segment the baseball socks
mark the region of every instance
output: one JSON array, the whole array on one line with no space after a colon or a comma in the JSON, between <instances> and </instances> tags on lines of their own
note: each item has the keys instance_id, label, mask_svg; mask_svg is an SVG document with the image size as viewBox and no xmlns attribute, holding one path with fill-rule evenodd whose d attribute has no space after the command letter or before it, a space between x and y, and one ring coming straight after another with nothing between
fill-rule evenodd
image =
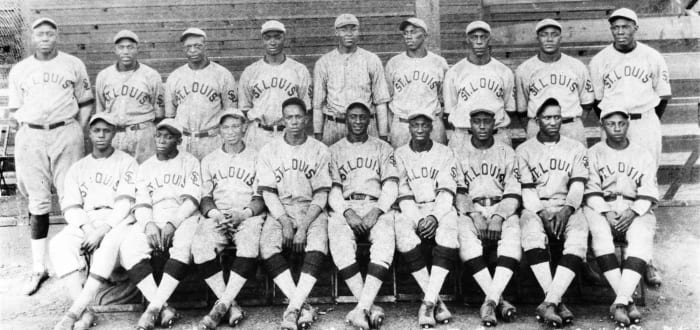
<instances>
[{"instance_id":1,"label":"baseball socks","mask_svg":"<svg viewBox=\"0 0 700 330\"><path fill-rule=\"evenodd\" d=\"M364 283L357 263L352 263L352 264L339 270L338 273L339 276L344 279L349 289L355 298L359 300L363 291Z\"/></svg>"},{"instance_id":2,"label":"baseball socks","mask_svg":"<svg viewBox=\"0 0 700 330\"><path fill-rule=\"evenodd\" d=\"M155 296L155 299L151 301L148 309L154 309L156 308L161 309L186 275L187 268L187 264L172 258L169 258L164 267L163 274Z\"/></svg>"},{"instance_id":3,"label":"baseball socks","mask_svg":"<svg viewBox=\"0 0 700 330\"><path fill-rule=\"evenodd\" d=\"M540 248L536 248L531 250L525 251L526 256L531 269L536 279L543 290L543 292L547 293L553 280L552 277L549 261L549 256L546 250Z\"/></svg>"},{"instance_id":4,"label":"baseball socks","mask_svg":"<svg viewBox=\"0 0 700 330\"><path fill-rule=\"evenodd\" d=\"M545 298L545 302L551 302L556 304L560 303L562 297L575 277L575 269L579 266L582 261L582 259L576 256L569 254L565 254L561 258L556 270L555 274Z\"/></svg>"},{"instance_id":5,"label":"baseball socks","mask_svg":"<svg viewBox=\"0 0 700 330\"><path fill-rule=\"evenodd\" d=\"M91 276L89 276L85 282L82 290L78 296L74 298L72 306L70 307L69 311L75 315L81 315L88 306L95 296L102 285L103 281L97 279Z\"/></svg>"},{"instance_id":6,"label":"baseball socks","mask_svg":"<svg viewBox=\"0 0 700 330\"><path fill-rule=\"evenodd\" d=\"M503 256L499 256L498 258L497 265L489 289L486 293L486 298L494 301L498 303L507 285L516 269L519 267L519 260L511 257Z\"/></svg>"},{"instance_id":7,"label":"baseball socks","mask_svg":"<svg viewBox=\"0 0 700 330\"><path fill-rule=\"evenodd\" d=\"M26 295L32 295L38 290L42 282L48 278L46 267L47 239L49 227L49 214L36 215L29 213L30 228L31 248L33 266L31 275L23 290Z\"/></svg>"},{"instance_id":8,"label":"baseball socks","mask_svg":"<svg viewBox=\"0 0 700 330\"><path fill-rule=\"evenodd\" d=\"M489 271L483 258L484 257L480 255L476 257L466 261L464 264L466 269L470 270L474 279L485 294L488 296L490 288L492 284L492 279ZM495 302L499 302L496 298Z\"/></svg>"},{"instance_id":9,"label":"baseball socks","mask_svg":"<svg viewBox=\"0 0 700 330\"><path fill-rule=\"evenodd\" d=\"M619 288L621 280L621 272L617 258L615 254L611 253L609 254L603 255L596 258L597 263L601 271L615 293L619 295Z\"/></svg>"},{"instance_id":10,"label":"baseball socks","mask_svg":"<svg viewBox=\"0 0 700 330\"><path fill-rule=\"evenodd\" d=\"M617 291L617 296L615 303L623 304L627 305L632 299L632 297L646 267L646 262L639 258L631 256L624 260L620 284Z\"/></svg>"}]
</instances>

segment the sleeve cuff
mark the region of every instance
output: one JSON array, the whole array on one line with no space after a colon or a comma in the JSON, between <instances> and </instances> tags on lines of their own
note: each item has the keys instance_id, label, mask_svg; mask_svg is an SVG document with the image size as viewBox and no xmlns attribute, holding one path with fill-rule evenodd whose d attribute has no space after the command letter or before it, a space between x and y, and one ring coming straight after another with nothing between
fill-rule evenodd
<instances>
[{"instance_id":1,"label":"sleeve cuff","mask_svg":"<svg viewBox=\"0 0 700 330\"><path fill-rule=\"evenodd\" d=\"M259 186L258 188L258 192L261 196L264 190L265 191L270 193L277 194L278 194L278 190L276 188L267 186Z\"/></svg>"}]
</instances>

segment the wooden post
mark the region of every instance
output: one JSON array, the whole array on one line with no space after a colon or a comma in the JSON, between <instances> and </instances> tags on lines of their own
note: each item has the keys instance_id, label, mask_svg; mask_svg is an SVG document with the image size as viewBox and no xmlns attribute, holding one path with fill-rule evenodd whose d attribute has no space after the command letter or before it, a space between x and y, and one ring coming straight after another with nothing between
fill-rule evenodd
<instances>
[{"instance_id":1,"label":"wooden post","mask_svg":"<svg viewBox=\"0 0 700 330\"><path fill-rule=\"evenodd\" d=\"M440 55L441 46L440 43L440 0L415 0L415 5L416 17L423 19L427 24L429 32L429 37L426 41L428 49Z\"/></svg>"}]
</instances>

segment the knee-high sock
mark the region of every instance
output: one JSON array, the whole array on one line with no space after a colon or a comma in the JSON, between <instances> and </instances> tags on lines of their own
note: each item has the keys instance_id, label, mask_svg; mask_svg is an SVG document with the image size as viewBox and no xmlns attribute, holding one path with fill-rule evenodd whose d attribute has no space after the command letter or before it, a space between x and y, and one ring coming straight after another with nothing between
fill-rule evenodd
<instances>
[{"instance_id":1,"label":"knee-high sock","mask_svg":"<svg viewBox=\"0 0 700 330\"><path fill-rule=\"evenodd\" d=\"M223 277L223 271L220 271L215 274L205 279L205 281L215 294L220 300L226 289L226 284Z\"/></svg>"},{"instance_id":2,"label":"knee-high sock","mask_svg":"<svg viewBox=\"0 0 700 330\"><path fill-rule=\"evenodd\" d=\"M155 300L158 289L158 286L155 281L153 274L149 274L147 277L143 278L140 282L136 284L137 287L143 295L149 302L149 303Z\"/></svg>"},{"instance_id":3,"label":"knee-high sock","mask_svg":"<svg viewBox=\"0 0 700 330\"><path fill-rule=\"evenodd\" d=\"M88 306L95 296L103 283L95 278L88 277L79 296L75 299L69 311L76 315L81 315Z\"/></svg>"},{"instance_id":4,"label":"knee-high sock","mask_svg":"<svg viewBox=\"0 0 700 330\"><path fill-rule=\"evenodd\" d=\"M290 269L287 269L281 273L273 279L274 283L278 286L285 296L291 301L296 290L296 286L292 277Z\"/></svg>"},{"instance_id":5,"label":"knee-high sock","mask_svg":"<svg viewBox=\"0 0 700 330\"><path fill-rule=\"evenodd\" d=\"M425 294L428 288L428 287L430 280L430 275L427 269L427 267L424 267L412 273L412 275L423 292Z\"/></svg>"},{"instance_id":6,"label":"knee-high sock","mask_svg":"<svg viewBox=\"0 0 700 330\"><path fill-rule=\"evenodd\" d=\"M617 297L615 303L623 304L627 304L632 301L632 297L637 286L641 278L641 274L633 270L629 269L624 269L622 272L620 284L619 288L616 293Z\"/></svg>"},{"instance_id":7,"label":"knee-high sock","mask_svg":"<svg viewBox=\"0 0 700 330\"><path fill-rule=\"evenodd\" d=\"M550 302L555 304L559 304L563 295L571 283L575 276L575 273L571 269L562 266L558 266L556 270L555 274L545 298L545 302Z\"/></svg>"},{"instance_id":8,"label":"knee-high sock","mask_svg":"<svg viewBox=\"0 0 700 330\"><path fill-rule=\"evenodd\" d=\"M449 273L449 270L438 266L432 265L430 277L427 289L425 292L424 300L435 303L437 300L438 296L443 284L446 277Z\"/></svg>"},{"instance_id":9,"label":"knee-high sock","mask_svg":"<svg viewBox=\"0 0 700 330\"><path fill-rule=\"evenodd\" d=\"M292 309L300 309L318 279L309 274L302 272L300 275L298 283L292 299L290 299L289 308Z\"/></svg>"},{"instance_id":10,"label":"knee-high sock","mask_svg":"<svg viewBox=\"0 0 700 330\"><path fill-rule=\"evenodd\" d=\"M178 286L180 281L176 279L169 274L168 273L164 273L161 280L157 290L155 300L151 301L148 308L156 308L161 309L167 301Z\"/></svg>"},{"instance_id":11,"label":"knee-high sock","mask_svg":"<svg viewBox=\"0 0 700 330\"><path fill-rule=\"evenodd\" d=\"M33 272L44 272L46 269L45 260L46 258L47 240L48 239L44 238L39 239L31 239L31 249L33 265Z\"/></svg>"},{"instance_id":12,"label":"knee-high sock","mask_svg":"<svg viewBox=\"0 0 700 330\"><path fill-rule=\"evenodd\" d=\"M356 274L345 280L348 287L352 293L355 298L359 300L361 297L365 283L363 281L361 273L356 273Z\"/></svg>"},{"instance_id":13,"label":"knee-high sock","mask_svg":"<svg viewBox=\"0 0 700 330\"><path fill-rule=\"evenodd\" d=\"M596 259L598 265L604 276L608 282L617 296L619 293L619 287L621 279L621 272L618 261L616 255L611 253L599 256Z\"/></svg>"},{"instance_id":14,"label":"knee-high sock","mask_svg":"<svg viewBox=\"0 0 700 330\"><path fill-rule=\"evenodd\" d=\"M502 294L511 278L513 274L513 271L507 267L497 266L492 280L491 285L486 294L486 299L494 300L497 304L499 302Z\"/></svg>"},{"instance_id":15,"label":"knee-high sock","mask_svg":"<svg viewBox=\"0 0 700 330\"><path fill-rule=\"evenodd\" d=\"M369 310L373 303L380 289L383 281L371 275L368 275L365 280L364 286L362 291L360 295L359 301L357 306L361 309Z\"/></svg>"},{"instance_id":16,"label":"knee-high sock","mask_svg":"<svg viewBox=\"0 0 700 330\"><path fill-rule=\"evenodd\" d=\"M532 270L536 279L543 290L545 294L549 292L551 284L553 280L550 267L549 262L540 263L531 265Z\"/></svg>"},{"instance_id":17,"label":"knee-high sock","mask_svg":"<svg viewBox=\"0 0 700 330\"><path fill-rule=\"evenodd\" d=\"M221 301L230 306L246 282L246 279L235 272L230 272L229 280L221 297L219 297Z\"/></svg>"},{"instance_id":18,"label":"knee-high sock","mask_svg":"<svg viewBox=\"0 0 700 330\"><path fill-rule=\"evenodd\" d=\"M75 271L69 274L68 274L61 279L69 294L72 300L75 301L79 296L82 290L82 286L84 278L79 271Z\"/></svg>"}]
</instances>

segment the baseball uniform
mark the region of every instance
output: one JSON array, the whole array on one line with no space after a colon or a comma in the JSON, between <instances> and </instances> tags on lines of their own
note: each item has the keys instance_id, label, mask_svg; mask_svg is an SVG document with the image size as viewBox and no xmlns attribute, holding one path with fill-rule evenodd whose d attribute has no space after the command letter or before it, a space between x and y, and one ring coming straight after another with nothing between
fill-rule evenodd
<instances>
[{"instance_id":1,"label":"baseball uniform","mask_svg":"<svg viewBox=\"0 0 700 330\"><path fill-rule=\"evenodd\" d=\"M410 140L410 134L408 128L408 116L414 113L421 113L433 117L433 130L431 134L431 139L440 143L446 143L445 129L442 120L442 85L449 66L443 57L428 51L426 56L422 58L410 58L405 51L389 59L385 69L391 100L389 104L389 108L393 115L390 132L392 146L396 148L405 144Z\"/></svg>"},{"instance_id":2,"label":"baseball uniform","mask_svg":"<svg viewBox=\"0 0 700 330\"><path fill-rule=\"evenodd\" d=\"M627 135L630 140L638 145L648 147L658 167L662 146L661 123L654 111L662 96L671 96L671 89L667 64L660 53L642 42L636 41L637 46L631 51L627 53L620 52L611 45L607 46L592 58L589 66L596 100L600 101L598 107L603 111L609 111L618 108L626 109L631 115Z\"/></svg>"},{"instance_id":3,"label":"baseball uniform","mask_svg":"<svg viewBox=\"0 0 700 330\"><path fill-rule=\"evenodd\" d=\"M251 122L246 133L246 145L258 150L275 137L282 135L284 127L281 105L283 101L291 97L298 97L304 100L309 109L311 105L311 76L306 66L287 56L282 64L272 65L261 59L245 68L240 78L238 87L239 109L245 113Z\"/></svg>"},{"instance_id":4,"label":"baseball uniform","mask_svg":"<svg viewBox=\"0 0 700 330\"><path fill-rule=\"evenodd\" d=\"M14 65L8 76L9 108L18 108L14 118L21 124L15 138L15 166L17 178L17 185L20 193L28 198L28 208L30 213L34 215L48 214L51 209L51 186L54 185L60 199L63 195L64 178L71 165L83 157L84 151L83 130L75 119L80 107L94 101L89 80L84 63L77 57L58 51L56 57L46 61L37 60L35 56L31 56Z\"/></svg>"},{"instance_id":5,"label":"baseball uniform","mask_svg":"<svg viewBox=\"0 0 700 330\"><path fill-rule=\"evenodd\" d=\"M455 128L454 133L448 137L450 147L457 148L463 143L470 140L471 135L468 131L470 124L470 110L475 109L486 109L495 112L495 127L494 138L506 144L511 145L510 133L506 127L510 124L510 119L507 113L516 111L515 91L514 85L515 81L513 73L507 66L493 58L485 65L474 65L465 58L461 60L448 70L446 74L443 88L445 108L444 112L449 115L449 121Z\"/></svg>"},{"instance_id":6,"label":"baseball uniform","mask_svg":"<svg viewBox=\"0 0 700 330\"><path fill-rule=\"evenodd\" d=\"M341 54L337 48L322 56L316 63L314 69L314 76L313 103L314 117L313 124L315 133L323 132L323 143L331 145L346 136L345 113L348 105L354 102L363 102L364 104L375 105L386 103L391 99L388 89L383 67L381 61L377 55L362 48L358 47L355 52L348 54ZM369 135L378 136L378 130L374 111L372 107L372 119L369 126Z\"/></svg>"},{"instance_id":7,"label":"baseball uniform","mask_svg":"<svg viewBox=\"0 0 700 330\"><path fill-rule=\"evenodd\" d=\"M207 66L198 70L192 70L187 63L174 71L167 78L165 88L165 117L174 118L184 126L182 147L199 160L221 146L222 142L218 132L218 121L220 113L229 109L236 108L238 100L236 82L230 71L215 62L210 62Z\"/></svg>"},{"instance_id":8,"label":"baseball uniform","mask_svg":"<svg viewBox=\"0 0 700 330\"><path fill-rule=\"evenodd\" d=\"M538 133L539 127L535 120L537 110L548 98L554 98L560 103L562 120L561 134L580 142L586 147L587 143L583 124L581 118L583 109L581 105L593 104L594 100L593 87L587 67L579 60L562 53L560 59L551 63L543 62L535 55L521 64L516 70L516 83L517 105L519 112L526 112L529 119L527 127L527 137L532 138Z\"/></svg>"},{"instance_id":9,"label":"baseball uniform","mask_svg":"<svg viewBox=\"0 0 700 330\"><path fill-rule=\"evenodd\" d=\"M81 245L85 239L85 234L80 227L85 224L90 224L96 228L106 223L112 228L104 237L100 245L93 253L90 273L104 279L109 278L120 255L119 250L122 242L131 229L134 219L130 214L127 219L115 218L112 213L115 202L122 199L128 199L133 202L135 198L135 182L137 163L131 156L119 150L115 150L110 156L103 158L96 158L91 154L83 158L71 166L65 178L65 193L61 200L61 208L64 212L73 208L78 208L83 210L82 216L71 217L66 215L67 226L56 235L51 241L49 251L56 274L59 278L86 267L85 260L81 252Z\"/></svg>"},{"instance_id":10,"label":"baseball uniform","mask_svg":"<svg viewBox=\"0 0 700 330\"><path fill-rule=\"evenodd\" d=\"M137 162L141 163L155 154L155 118L164 118L164 89L161 77L157 71L142 63L137 63L135 70L122 71L114 64L104 69L97 75L95 87L96 93L96 112L109 112L115 117L118 131L112 142L114 147L124 151L136 158Z\"/></svg>"}]
</instances>

